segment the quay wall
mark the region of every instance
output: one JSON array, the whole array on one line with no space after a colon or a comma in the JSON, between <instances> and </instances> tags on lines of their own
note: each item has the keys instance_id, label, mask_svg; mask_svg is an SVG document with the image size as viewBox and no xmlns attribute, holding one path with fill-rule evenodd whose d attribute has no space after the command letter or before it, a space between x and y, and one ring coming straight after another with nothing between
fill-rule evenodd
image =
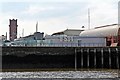
<instances>
[{"instance_id":1,"label":"quay wall","mask_svg":"<svg viewBox=\"0 0 120 80\"><path fill-rule=\"evenodd\" d=\"M72 69L76 69L74 70L81 69L115 69L119 69L120 67L120 47L2 47L2 68L5 69L57 69L68 69L66 68Z\"/></svg>"},{"instance_id":2,"label":"quay wall","mask_svg":"<svg viewBox=\"0 0 120 80\"><path fill-rule=\"evenodd\" d=\"M24 56L32 54L39 55L67 55L74 54L75 50L75 47L2 47L2 55L13 55L20 56Z\"/></svg>"}]
</instances>

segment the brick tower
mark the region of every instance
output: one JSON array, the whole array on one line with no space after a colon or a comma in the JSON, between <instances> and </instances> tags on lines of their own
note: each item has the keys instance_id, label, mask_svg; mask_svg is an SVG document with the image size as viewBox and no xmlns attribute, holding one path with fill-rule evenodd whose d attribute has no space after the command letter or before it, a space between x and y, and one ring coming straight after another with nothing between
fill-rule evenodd
<instances>
[{"instance_id":1,"label":"brick tower","mask_svg":"<svg viewBox=\"0 0 120 80\"><path fill-rule=\"evenodd\" d=\"M17 38L17 27L18 27L17 23L17 19L11 19L13 20L9 19L10 23L9 28L9 37L10 41L12 41Z\"/></svg>"}]
</instances>

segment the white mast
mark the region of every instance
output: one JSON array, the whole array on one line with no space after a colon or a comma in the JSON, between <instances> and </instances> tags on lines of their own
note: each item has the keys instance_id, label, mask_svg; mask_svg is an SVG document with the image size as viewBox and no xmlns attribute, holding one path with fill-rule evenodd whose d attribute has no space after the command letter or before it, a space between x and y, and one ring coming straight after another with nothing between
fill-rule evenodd
<instances>
[{"instance_id":1,"label":"white mast","mask_svg":"<svg viewBox=\"0 0 120 80\"><path fill-rule=\"evenodd\" d=\"M22 37L24 37L24 28L22 31Z\"/></svg>"},{"instance_id":2,"label":"white mast","mask_svg":"<svg viewBox=\"0 0 120 80\"><path fill-rule=\"evenodd\" d=\"M88 7L88 29L90 29L90 9Z\"/></svg>"}]
</instances>

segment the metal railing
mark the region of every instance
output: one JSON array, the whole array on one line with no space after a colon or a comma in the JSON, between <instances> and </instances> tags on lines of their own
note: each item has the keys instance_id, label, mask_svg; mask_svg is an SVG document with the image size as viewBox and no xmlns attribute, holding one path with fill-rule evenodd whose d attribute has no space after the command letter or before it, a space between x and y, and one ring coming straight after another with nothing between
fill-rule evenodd
<instances>
[{"instance_id":1,"label":"metal railing","mask_svg":"<svg viewBox=\"0 0 120 80\"><path fill-rule=\"evenodd\" d=\"M32 41L27 42L29 41L21 42L22 41L17 42L19 41L12 43L9 45L8 45L5 43L3 43L7 46L47 46L50 47L48 46L53 47L102 47L106 46L105 43L85 43L71 42L51 42L53 43L48 42L44 42L40 41L42 42Z\"/></svg>"}]
</instances>

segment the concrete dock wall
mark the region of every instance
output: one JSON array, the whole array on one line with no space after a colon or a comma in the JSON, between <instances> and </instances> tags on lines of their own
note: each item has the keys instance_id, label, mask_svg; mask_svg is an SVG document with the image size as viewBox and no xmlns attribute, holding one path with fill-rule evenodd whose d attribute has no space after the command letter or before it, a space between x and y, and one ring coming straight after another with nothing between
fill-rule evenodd
<instances>
[{"instance_id":1,"label":"concrete dock wall","mask_svg":"<svg viewBox=\"0 0 120 80\"><path fill-rule=\"evenodd\" d=\"M2 55L13 55L20 56L24 56L32 54L39 55L67 55L74 54L75 50L74 52L75 48L73 47L2 47L2 52L3 50Z\"/></svg>"},{"instance_id":2,"label":"concrete dock wall","mask_svg":"<svg viewBox=\"0 0 120 80\"><path fill-rule=\"evenodd\" d=\"M3 64L2 67L4 69L42 69L46 69L53 68L51 69L58 68L71 68L76 70L81 69L115 69L119 69L120 67L120 47L3 47L2 50L2 60Z\"/></svg>"}]
</instances>

